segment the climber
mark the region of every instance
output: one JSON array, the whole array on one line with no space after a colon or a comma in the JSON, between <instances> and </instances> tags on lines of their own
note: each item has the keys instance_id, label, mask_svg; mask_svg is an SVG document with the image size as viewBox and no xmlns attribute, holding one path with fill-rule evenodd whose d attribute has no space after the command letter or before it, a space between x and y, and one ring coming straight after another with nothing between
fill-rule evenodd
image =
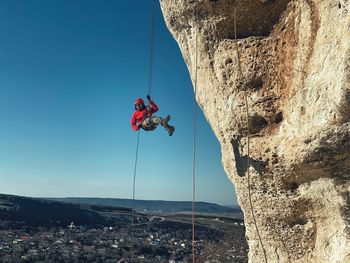
<instances>
[{"instance_id":1,"label":"climber","mask_svg":"<svg viewBox=\"0 0 350 263\"><path fill-rule=\"evenodd\" d=\"M149 106L145 106L143 99L139 98L135 100L135 111L132 116L131 121L131 126L136 132L141 128L146 131L151 131L155 129L159 124L163 126L168 132L169 136L173 136L172 135L176 127L168 125L169 119L170 121L170 116L168 115L164 118L151 115L158 111L158 106L154 102L148 94L147 98L149 102Z\"/></svg>"}]
</instances>

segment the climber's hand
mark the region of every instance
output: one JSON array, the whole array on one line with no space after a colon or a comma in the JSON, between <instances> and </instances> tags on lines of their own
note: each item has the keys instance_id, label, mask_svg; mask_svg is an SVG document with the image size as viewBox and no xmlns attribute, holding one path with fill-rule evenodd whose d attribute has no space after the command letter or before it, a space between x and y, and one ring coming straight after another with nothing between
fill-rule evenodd
<instances>
[{"instance_id":1,"label":"climber's hand","mask_svg":"<svg viewBox=\"0 0 350 263\"><path fill-rule=\"evenodd\" d=\"M147 95L147 98L150 102L151 98L150 95Z\"/></svg>"}]
</instances>

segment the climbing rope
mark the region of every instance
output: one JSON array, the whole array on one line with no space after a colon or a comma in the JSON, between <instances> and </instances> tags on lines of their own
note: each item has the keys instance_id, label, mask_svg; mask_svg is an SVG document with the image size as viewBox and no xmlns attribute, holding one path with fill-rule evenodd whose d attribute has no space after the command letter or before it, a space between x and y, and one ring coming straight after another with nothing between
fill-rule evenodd
<instances>
[{"instance_id":1,"label":"climbing rope","mask_svg":"<svg viewBox=\"0 0 350 263\"><path fill-rule=\"evenodd\" d=\"M133 185L132 204L132 223L131 240L132 244L131 245L131 255L134 255L134 234L135 216L136 216L135 211L135 202L136 184L137 167L138 161L139 146L140 138L140 130L136 133L138 134L137 137L136 150L134 167L133 178Z\"/></svg>"},{"instance_id":2,"label":"climbing rope","mask_svg":"<svg viewBox=\"0 0 350 263\"><path fill-rule=\"evenodd\" d=\"M137 172L138 156L139 149L140 135L140 129L138 132L137 138L136 151L134 167L133 180L133 196L132 194L133 201L135 200L136 186L136 178Z\"/></svg>"},{"instance_id":3,"label":"climbing rope","mask_svg":"<svg viewBox=\"0 0 350 263\"><path fill-rule=\"evenodd\" d=\"M151 96L152 90L153 74L153 70L154 52L154 38L155 34L156 10L156 0L153 0L152 17L151 29L150 40L150 48L149 67L148 86L148 95Z\"/></svg>"},{"instance_id":4,"label":"climbing rope","mask_svg":"<svg viewBox=\"0 0 350 263\"><path fill-rule=\"evenodd\" d=\"M196 183L196 134L197 126L196 128L197 120L197 104L196 100L197 82L197 70L198 66L197 65L198 61L197 58L198 54L197 49L197 30L199 29L196 29L195 38L195 75L194 92L193 113L194 118L193 121L193 153L192 174L192 262L195 263L195 250L196 246L195 239L195 205Z\"/></svg>"},{"instance_id":5,"label":"climbing rope","mask_svg":"<svg viewBox=\"0 0 350 263\"><path fill-rule=\"evenodd\" d=\"M149 64L148 85L147 95L151 96L152 90L153 75L154 47L155 29L156 7L156 0L153 0L152 13L151 33L150 34L150 49ZM140 129L137 136L136 151L134 166L133 180L132 207L133 212L132 215L132 223L131 244L131 255L134 255L134 235L135 217L136 215L135 210L135 206L136 184L136 177L137 173L138 157L139 152L140 136Z\"/></svg>"},{"instance_id":6,"label":"climbing rope","mask_svg":"<svg viewBox=\"0 0 350 263\"><path fill-rule=\"evenodd\" d=\"M266 263L267 263L267 258L266 251L263 245L262 239L257 225L251 194L251 188L250 167L250 138L249 117L249 108L248 95L247 88L245 88L244 91L245 108L246 112L247 137L247 170L248 192L248 197L253 221L259 240L261 246L263 251L265 262ZM235 7L234 20L234 28L235 40L238 64L238 72L241 78L243 78L243 75L241 65L239 49L237 37L237 11Z\"/></svg>"}]
</instances>

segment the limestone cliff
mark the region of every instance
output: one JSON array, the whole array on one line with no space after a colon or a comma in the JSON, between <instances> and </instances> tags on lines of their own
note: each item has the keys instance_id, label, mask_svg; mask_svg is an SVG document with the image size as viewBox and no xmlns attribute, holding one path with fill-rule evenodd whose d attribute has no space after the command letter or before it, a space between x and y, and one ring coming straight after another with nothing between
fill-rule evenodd
<instances>
[{"instance_id":1,"label":"limestone cliff","mask_svg":"<svg viewBox=\"0 0 350 263\"><path fill-rule=\"evenodd\" d=\"M350 0L160 0L165 20L169 29L178 43L194 82L195 68L196 48L198 52L198 73L197 100L221 144L223 166L236 187L239 202L245 214L246 234L250 247L249 262L265 262L264 251L268 262L350 262L350 64ZM236 47L234 28L235 8L237 17L238 54ZM248 97L249 121L247 123L245 93ZM247 157L250 162L250 179L247 175ZM250 151L248 156L247 137L249 133ZM242 74L239 73L239 61L241 62ZM249 184L252 193L249 197Z\"/></svg>"}]
</instances>

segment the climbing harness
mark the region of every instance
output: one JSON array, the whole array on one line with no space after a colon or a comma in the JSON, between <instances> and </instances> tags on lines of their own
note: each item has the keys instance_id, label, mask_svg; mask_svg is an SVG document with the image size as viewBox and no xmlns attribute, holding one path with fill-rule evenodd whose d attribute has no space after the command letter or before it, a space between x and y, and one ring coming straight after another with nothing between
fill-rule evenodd
<instances>
[{"instance_id":1,"label":"climbing harness","mask_svg":"<svg viewBox=\"0 0 350 263\"><path fill-rule=\"evenodd\" d=\"M257 225L253 204L251 196L251 191L250 164L250 139L249 118L249 108L248 95L247 88L245 88L244 91L245 108L246 112L247 137L247 170L248 192L248 197L253 221L259 240L261 246L263 251L265 263L267 263L267 258L266 251L263 245L262 239ZM241 78L243 78L243 75L241 65L239 49L237 37L237 10L235 7L234 20L234 25L235 43L237 55L238 72Z\"/></svg>"}]
</instances>

